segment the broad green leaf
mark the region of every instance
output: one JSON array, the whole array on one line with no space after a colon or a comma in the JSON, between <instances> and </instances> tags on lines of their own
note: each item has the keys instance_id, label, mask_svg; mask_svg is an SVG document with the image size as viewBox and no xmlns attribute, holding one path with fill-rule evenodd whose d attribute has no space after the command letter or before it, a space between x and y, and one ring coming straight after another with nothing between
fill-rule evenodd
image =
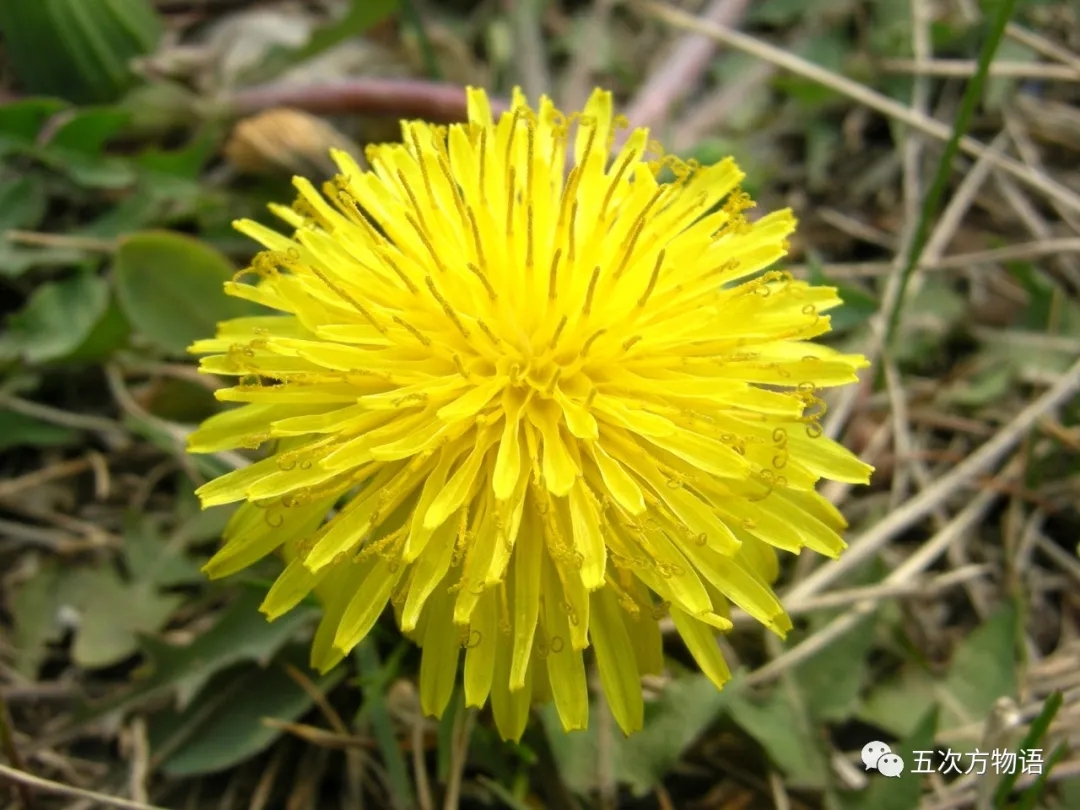
<instances>
[{"instance_id":1,"label":"broad green leaf","mask_svg":"<svg viewBox=\"0 0 1080 810\"><path fill-rule=\"evenodd\" d=\"M811 716L818 722L842 722L848 720L856 711L859 695L868 676L870 654L875 632L876 613L862 618L854 628L797 667L794 678L801 690ZM811 627L822 626L826 621L812 622Z\"/></svg>"},{"instance_id":2,"label":"broad green leaf","mask_svg":"<svg viewBox=\"0 0 1080 810\"><path fill-rule=\"evenodd\" d=\"M23 309L8 318L6 334L0 335L0 357L22 356L29 364L59 360L77 350L91 334L96 324L106 311L109 299L108 284L91 271L81 270L66 279L42 284L33 293Z\"/></svg>"},{"instance_id":3,"label":"broad green leaf","mask_svg":"<svg viewBox=\"0 0 1080 810\"><path fill-rule=\"evenodd\" d=\"M10 177L0 181L0 240L4 240L4 233L9 230L36 228L44 215L47 200L44 188L40 182L31 177ZM0 252L0 263L4 257Z\"/></svg>"},{"instance_id":4,"label":"broad green leaf","mask_svg":"<svg viewBox=\"0 0 1080 810\"><path fill-rule=\"evenodd\" d=\"M67 150L93 156L103 151L110 140L120 132L130 117L129 112L120 108L103 106L104 107L83 107L66 119L56 130L48 140L48 148Z\"/></svg>"},{"instance_id":5,"label":"broad green leaf","mask_svg":"<svg viewBox=\"0 0 1080 810\"><path fill-rule=\"evenodd\" d=\"M785 685L779 685L765 698L752 695L745 688L741 688L737 680L724 688L728 695L728 710L734 721L763 747L769 758L786 776L786 783L794 787L822 789L827 785L829 774L829 762L822 744L810 728L810 720L790 696Z\"/></svg>"},{"instance_id":6,"label":"broad green leaf","mask_svg":"<svg viewBox=\"0 0 1080 810\"><path fill-rule=\"evenodd\" d=\"M130 690L98 702L84 704L73 714L71 726L80 726L119 719L127 712L150 701L171 699L177 710L182 713L214 676L243 662L255 662L263 666L303 627L311 624L318 610L300 607L270 624L257 609L265 593L242 588L236 598L225 608L215 624L186 646L167 644L148 636L141 639L141 648L148 658Z\"/></svg>"},{"instance_id":7,"label":"broad green leaf","mask_svg":"<svg viewBox=\"0 0 1080 810\"><path fill-rule=\"evenodd\" d=\"M90 188L122 188L134 182L136 175L129 161L105 153L106 144L123 126L128 116L125 111L110 107L82 108L72 113L64 113L56 119L62 121L46 143L26 151L48 166L67 175L77 184Z\"/></svg>"},{"instance_id":8,"label":"broad green leaf","mask_svg":"<svg viewBox=\"0 0 1080 810\"><path fill-rule=\"evenodd\" d=\"M39 131L48 119L67 106L62 100L48 98L28 98L5 104L0 104L0 157L15 149L32 146Z\"/></svg>"},{"instance_id":9,"label":"broad green leaf","mask_svg":"<svg viewBox=\"0 0 1080 810\"><path fill-rule=\"evenodd\" d=\"M344 676L344 670L339 668L320 678L306 668L306 648L296 647L288 650L275 662L265 669L249 666L231 670L218 678L182 713L156 718L151 733L152 747L163 750L179 739L179 746L166 757L161 770L171 777L190 776L221 771L249 759L267 748L282 734L281 730L265 723L264 717L292 723L312 707L314 700L286 671L285 664L290 664L312 680L319 691L325 693L338 684Z\"/></svg>"},{"instance_id":10,"label":"broad green leaf","mask_svg":"<svg viewBox=\"0 0 1080 810\"><path fill-rule=\"evenodd\" d=\"M142 687L166 688L174 693L179 708L185 707L214 674L241 662L250 661L265 665L293 634L313 620L317 611L301 607L293 610L274 622L269 622L257 609L264 595L249 589L241 589L236 599L230 603L214 626L200 635L192 644L185 646L170 645L150 639L144 639L144 648L152 660L150 676Z\"/></svg>"},{"instance_id":11,"label":"broad green leaf","mask_svg":"<svg viewBox=\"0 0 1080 810\"><path fill-rule=\"evenodd\" d=\"M912 711L911 706L928 706L936 703L938 685L933 676L920 666L909 663L897 674L879 681L869 692L857 714L859 719L902 737L913 733L917 719Z\"/></svg>"},{"instance_id":12,"label":"broad green leaf","mask_svg":"<svg viewBox=\"0 0 1080 810\"><path fill-rule=\"evenodd\" d=\"M890 745L891 751L901 757L905 764L904 770L899 777L885 777L872 771L868 773L870 784L865 790L857 793L840 793L842 810L918 810L922 794L922 776L914 771L916 760L913 752L935 750L934 740L937 727L937 709L931 708L921 716L917 715L918 707L927 704L910 704L908 710L916 717L911 734L904 737L903 742Z\"/></svg>"},{"instance_id":13,"label":"broad green leaf","mask_svg":"<svg viewBox=\"0 0 1080 810\"><path fill-rule=\"evenodd\" d=\"M861 719L901 737L914 733L914 718L911 706L940 705L942 731L985 722L997 699L1004 696L1015 697L1017 689L1016 637L1019 611L1011 601L965 638L957 647L945 677L935 677L917 665L909 665L898 674L877 684L868 695L859 713ZM950 740L953 750L970 750L978 740Z\"/></svg>"},{"instance_id":14,"label":"broad green leaf","mask_svg":"<svg viewBox=\"0 0 1080 810\"><path fill-rule=\"evenodd\" d=\"M597 713L594 706L590 706L590 717L587 729L569 732L564 731L554 704L550 703L545 705L538 711L545 730L549 745L561 779L571 791L583 795L590 793L597 788Z\"/></svg>"},{"instance_id":15,"label":"broad green leaf","mask_svg":"<svg viewBox=\"0 0 1080 810\"><path fill-rule=\"evenodd\" d=\"M1001 401L1014 384L1017 370L1012 362L996 362L987 364L978 372L969 377L959 380L941 392L940 399L945 402L964 407L980 407Z\"/></svg>"},{"instance_id":16,"label":"broad green leaf","mask_svg":"<svg viewBox=\"0 0 1080 810\"><path fill-rule=\"evenodd\" d=\"M43 659L47 642L58 638L67 626L74 625L75 637L71 655L77 665L90 669L110 666L137 652L139 634L157 632L182 600L180 596L159 593L159 585L167 584L148 577L140 578L134 569L130 579L121 578L114 566L107 562L95 567L60 566L49 562L16 590L13 607L16 620L17 666L22 673L33 676Z\"/></svg>"},{"instance_id":17,"label":"broad green leaf","mask_svg":"<svg viewBox=\"0 0 1080 810\"><path fill-rule=\"evenodd\" d=\"M1056 788L1060 808L1080 807L1080 776L1075 776L1058 782Z\"/></svg>"},{"instance_id":18,"label":"broad green leaf","mask_svg":"<svg viewBox=\"0 0 1080 810\"><path fill-rule=\"evenodd\" d=\"M81 250L65 247L23 247L6 240L0 233L0 276L11 278L20 276L29 270L39 267L61 267L79 264L87 260L87 253Z\"/></svg>"},{"instance_id":19,"label":"broad green leaf","mask_svg":"<svg viewBox=\"0 0 1080 810\"><path fill-rule=\"evenodd\" d=\"M201 242L185 235L164 231L145 231L123 239L115 257L114 273L121 304L131 324L157 347L172 354L182 354L195 339L213 336L219 321L256 313L260 308L247 302L226 296L222 285L233 277L234 269L224 256Z\"/></svg>"},{"instance_id":20,"label":"broad green leaf","mask_svg":"<svg viewBox=\"0 0 1080 810\"><path fill-rule=\"evenodd\" d=\"M80 434L75 430L46 422L24 414L0 408L0 452L14 447L23 446L44 447L68 445L78 440Z\"/></svg>"},{"instance_id":21,"label":"broad green leaf","mask_svg":"<svg viewBox=\"0 0 1080 810\"><path fill-rule=\"evenodd\" d=\"M983 722L999 697L1007 696L1015 698L1017 694L1017 637L1020 613L1014 603L1008 602L974 631L957 647L944 683L945 690L958 702L950 701L953 705L941 707L946 716L955 715L955 725Z\"/></svg>"},{"instance_id":22,"label":"broad green leaf","mask_svg":"<svg viewBox=\"0 0 1080 810\"><path fill-rule=\"evenodd\" d=\"M727 702L727 690L720 691L703 675L688 675L667 684L657 701L647 704L643 730L629 737L619 739L620 753L618 771L620 780L628 784L636 795L644 795L655 787L686 750L718 716Z\"/></svg>"},{"instance_id":23,"label":"broad green leaf","mask_svg":"<svg viewBox=\"0 0 1080 810\"><path fill-rule=\"evenodd\" d=\"M63 630L56 621L60 595L61 569L50 559L29 577L14 588L9 605L14 622L14 664L17 671L31 680L36 680L39 668L46 658L48 644L61 636Z\"/></svg>"},{"instance_id":24,"label":"broad green leaf","mask_svg":"<svg viewBox=\"0 0 1080 810\"><path fill-rule=\"evenodd\" d=\"M130 334L131 329L114 295L110 295L108 304L104 313L95 324L83 342L64 358L68 363L87 363L98 362L109 357L115 351L125 345Z\"/></svg>"},{"instance_id":25,"label":"broad green leaf","mask_svg":"<svg viewBox=\"0 0 1080 810\"><path fill-rule=\"evenodd\" d=\"M156 583L143 580L124 581L110 565L93 569L79 569L63 579L62 602L64 607L73 609L79 617L79 626L72 652L73 661L84 668L98 668L113 665L135 653L139 646L139 635L157 632L183 600L181 596L161 594Z\"/></svg>"},{"instance_id":26,"label":"broad green leaf","mask_svg":"<svg viewBox=\"0 0 1080 810\"><path fill-rule=\"evenodd\" d=\"M662 779L683 753L721 713L733 695L732 685L720 691L703 675L691 674L678 678L667 685L659 698L646 704L644 729L627 738L617 733L613 738L612 764L617 781L630 786L635 795L644 795ZM597 788L597 731L599 720L595 706L591 706L588 730L564 732L554 705L547 704L539 713L561 778L570 790L585 795Z\"/></svg>"},{"instance_id":27,"label":"broad green leaf","mask_svg":"<svg viewBox=\"0 0 1080 810\"><path fill-rule=\"evenodd\" d=\"M124 535L124 551L128 568L134 580L141 582L148 582L163 588L201 582L205 579L198 567L185 552L190 539L185 533L167 538L163 536L155 521L144 515L127 515Z\"/></svg>"},{"instance_id":28,"label":"broad green leaf","mask_svg":"<svg viewBox=\"0 0 1080 810\"><path fill-rule=\"evenodd\" d=\"M136 80L130 65L132 59L150 51L160 35L161 25L150 0L5 0L0 5L0 27L5 33L5 54L22 85L31 91L58 95L80 103L112 100Z\"/></svg>"},{"instance_id":29,"label":"broad green leaf","mask_svg":"<svg viewBox=\"0 0 1080 810\"><path fill-rule=\"evenodd\" d=\"M147 149L135 158L135 163L142 172L158 179L165 177L183 181L198 181L205 166L214 156L220 145L220 137L213 127L207 125L183 146L172 150Z\"/></svg>"}]
</instances>

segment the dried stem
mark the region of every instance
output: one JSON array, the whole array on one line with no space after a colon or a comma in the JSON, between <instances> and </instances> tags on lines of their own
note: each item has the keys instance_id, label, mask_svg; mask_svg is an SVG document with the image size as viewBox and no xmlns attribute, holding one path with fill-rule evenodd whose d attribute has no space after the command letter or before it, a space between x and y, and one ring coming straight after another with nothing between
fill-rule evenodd
<instances>
[{"instance_id":1,"label":"dried stem","mask_svg":"<svg viewBox=\"0 0 1080 810\"><path fill-rule=\"evenodd\" d=\"M129 800L71 786L32 775L21 770L0 764L0 777L12 781L18 785L34 787L46 792L75 799L81 799L96 804L121 810L168 810L157 806Z\"/></svg>"},{"instance_id":2,"label":"dried stem","mask_svg":"<svg viewBox=\"0 0 1080 810\"><path fill-rule=\"evenodd\" d=\"M652 0L634 0L633 4L652 16L676 26L705 34L719 42L774 64L781 68L816 82L882 114L895 119L937 139L948 141L952 135L952 127L919 113L868 87L769 43ZM1019 179L1073 210L1080 213L1080 196L1062 184L1012 158L1001 155L990 155L987 159L997 168ZM960 150L979 158L988 152L987 147L974 138L963 136L959 142Z\"/></svg>"},{"instance_id":3,"label":"dried stem","mask_svg":"<svg viewBox=\"0 0 1080 810\"><path fill-rule=\"evenodd\" d=\"M279 84L261 85L238 90L226 102L226 108L238 117L277 107L290 107L311 113L326 114L350 112L378 116L401 116L443 121L465 120L466 116L466 93L464 87L446 83L409 79L358 78L318 84L296 86ZM493 98L491 102L493 114L498 115L509 107L506 101Z\"/></svg>"},{"instance_id":4,"label":"dried stem","mask_svg":"<svg viewBox=\"0 0 1080 810\"><path fill-rule=\"evenodd\" d=\"M654 125L665 118L671 107L692 91L708 65L717 48L717 41L706 33L691 32L681 37L675 45L669 58L650 75L626 109L626 116L634 127L645 127ZM701 20L729 27L733 26L741 19L749 5L749 0L714 0L703 13Z\"/></svg>"}]
</instances>

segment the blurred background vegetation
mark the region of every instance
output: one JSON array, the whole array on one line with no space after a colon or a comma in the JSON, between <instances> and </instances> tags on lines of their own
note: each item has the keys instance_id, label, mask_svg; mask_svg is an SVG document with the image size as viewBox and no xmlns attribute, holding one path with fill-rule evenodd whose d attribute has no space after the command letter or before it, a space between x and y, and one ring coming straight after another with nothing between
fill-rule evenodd
<instances>
[{"instance_id":1,"label":"blurred background vegetation","mask_svg":"<svg viewBox=\"0 0 1080 810\"><path fill-rule=\"evenodd\" d=\"M0 759L0 806L221 808L500 807L906 810L1080 808L1080 670L1080 431L1077 427L1080 342L1080 4L1050 0L691 0L669 4L586 0L0 0ZM538 710L521 744L500 744L486 714L465 711L459 694L442 722L420 717L415 685L418 657L387 620L345 665L321 679L305 666L316 607L300 609L269 625L256 610L276 563L250 576L209 584L200 573L230 510L199 511L193 489L244 460L233 454L188 458L182 444L192 425L217 410L214 380L197 375L184 347L250 307L220 291L254 251L229 225L237 216L268 220L266 202L291 200L290 175L330 176L326 151L396 138L399 118L461 119L466 82L506 98L514 84L574 110L596 84L610 88L634 124L649 126L671 151L706 162L734 153L762 210L790 204L802 221L788 265L798 275L838 286L847 304L834 317L834 344L871 356L875 373L831 401L825 427L879 468L871 488L828 487L866 552L837 569L807 557L786 560L782 583L798 629L782 644L747 622L721 641L738 677L717 693L672 639L665 676L648 681L646 730L625 740L598 704L588 733L564 734L551 710ZM1042 749L1044 773L978 777L943 773L887 779L862 769L860 748L879 738L912 761L911 750Z\"/></svg>"}]
</instances>

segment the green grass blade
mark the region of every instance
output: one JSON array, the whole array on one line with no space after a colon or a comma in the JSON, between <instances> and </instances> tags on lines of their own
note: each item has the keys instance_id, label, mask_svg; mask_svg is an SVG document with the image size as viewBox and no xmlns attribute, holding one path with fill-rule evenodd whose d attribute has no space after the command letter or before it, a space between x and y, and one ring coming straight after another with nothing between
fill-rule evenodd
<instances>
[{"instance_id":1,"label":"green grass blade","mask_svg":"<svg viewBox=\"0 0 1080 810\"><path fill-rule=\"evenodd\" d=\"M1055 692L1047 698L1040 713L1032 722L1027 733L1019 745L1019 750L1029 750L1034 748L1046 734L1053 720L1063 703L1063 697L1061 692ZM994 807L1000 810L1004 810L1008 804L1008 798L1012 791L1017 780L1018 774L1014 772L1004 775L995 792ZM1048 767L1044 765L1044 771L1049 771Z\"/></svg>"},{"instance_id":2,"label":"green grass blade","mask_svg":"<svg viewBox=\"0 0 1080 810\"><path fill-rule=\"evenodd\" d=\"M1068 750L1065 744L1061 743L1054 749L1046 760L1042 771L1035 783L1030 786L1021 796L1014 810L1034 810L1049 783L1049 777L1055 765L1064 758Z\"/></svg>"},{"instance_id":3,"label":"green grass blade","mask_svg":"<svg viewBox=\"0 0 1080 810\"><path fill-rule=\"evenodd\" d=\"M398 742L386 703L385 694L388 679L386 671L370 636L355 648L354 655L360 675L364 701L361 711L366 715L387 771L392 805L396 810L410 810L416 806L409 773L402 750Z\"/></svg>"},{"instance_id":4,"label":"green grass blade","mask_svg":"<svg viewBox=\"0 0 1080 810\"><path fill-rule=\"evenodd\" d=\"M947 186L952 164L959 151L960 142L970 123L980 99L991 63L1014 12L1018 0L998 0L993 18L979 56L976 72L966 86L953 126L953 130L937 168L931 187L923 202L908 257L902 272L899 290L888 313L884 345L889 346L899 321L906 287L928 241L931 224L939 212L943 195Z\"/></svg>"}]
</instances>

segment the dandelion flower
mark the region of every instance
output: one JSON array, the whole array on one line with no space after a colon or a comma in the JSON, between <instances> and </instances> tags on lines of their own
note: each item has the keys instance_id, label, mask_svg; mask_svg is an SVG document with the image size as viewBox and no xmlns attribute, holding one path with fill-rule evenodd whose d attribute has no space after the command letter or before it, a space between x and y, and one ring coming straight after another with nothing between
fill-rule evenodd
<instances>
[{"instance_id":1,"label":"dandelion flower","mask_svg":"<svg viewBox=\"0 0 1080 810\"><path fill-rule=\"evenodd\" d=\"M865 483L871 468L821 433L819 389L853 382L866 361L808 341L829 330L827 310L841 303L835 292L766 268L785 254L796 221L788 209L747 220L752 201L738 187L744 175L731 158L705 168L662 157L644 129L633 130L614 157L612 97L598 89L581 114L567 119L544 97L534 111L516 91L510 111L494 119L484 92L468 90L468 122L447 127L404 121L401 143L368 148L369 171L343 151L332 154L341 173L319 191L300 177L293 206L271 208L293 232L288 237L247 219L235 226L266 248L246 271L255 283L229 282L225 291L279 313L222 322L215 338L194 343L204 372L237 377L217 398L244 405L209 418L189 439L193 453L272 444L266 458L204 485L198 493L204 506L241 502L207 571L212 578L232 574L276 551L288 562L261 607L273 620L316 591L325 608L313 642L312 665L322 671L334 666L367 635L389 602L400 628L421 647L420 690L424 711L441 715L453 691L462 657L465 700L475 707L490 701L500 734L520 738L532 703L553 699L565 729L583 728L589 719L585 651L589 648L613 716L627 734L643 725L640 677L664 666L659 619L667 614L701 669L719 688L730 676L713 634L728 629L731 604L782 636L791 624L770 586L778 572L776 549L840 554L844 517L813 489L820 478Z\"/></svg>"}]
</instances>

